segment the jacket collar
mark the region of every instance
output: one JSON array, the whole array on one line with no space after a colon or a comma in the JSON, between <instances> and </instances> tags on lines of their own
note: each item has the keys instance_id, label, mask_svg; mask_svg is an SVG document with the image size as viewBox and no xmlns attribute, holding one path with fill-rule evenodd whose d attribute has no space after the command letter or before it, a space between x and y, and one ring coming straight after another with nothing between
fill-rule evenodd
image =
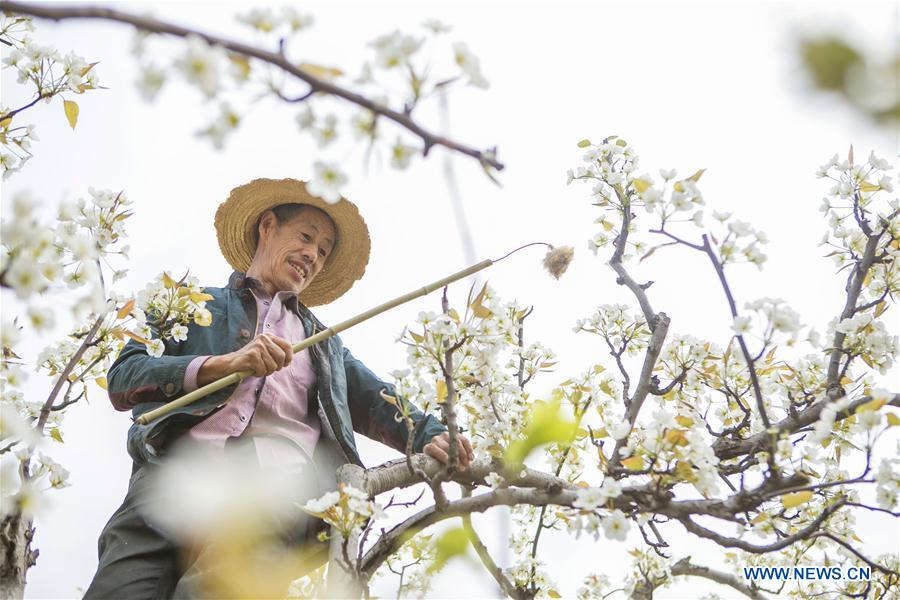
<instances>
[{"instance_id":1,"label":"jacket collar","mask_svg":"<svg viewBox=\"0 0 900 600\"><path fill-rule=\"evenodd\" d=\"M234 271L230 276L226 287L235 290L239 292L244 291L248 292L252 289L261 289L261 283L256 279L238 271ZM304 317L316 324L322 329L326 328L299 299L297 295L293 295L285 304L295 312L299 316Z\"/></svg>"}]
</instances>

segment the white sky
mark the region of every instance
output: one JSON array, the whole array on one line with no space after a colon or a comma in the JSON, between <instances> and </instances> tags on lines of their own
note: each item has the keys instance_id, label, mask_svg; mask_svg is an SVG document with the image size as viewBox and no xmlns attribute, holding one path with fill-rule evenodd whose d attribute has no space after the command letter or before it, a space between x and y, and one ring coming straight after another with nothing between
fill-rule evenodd
<instances>
[{"instance_id":1,"label":"white sky","mask_svg":"<svg viewBox=\"0 0 900 600\"><path fill-rule=\"evenodd\" d=\"M570 332L576 319L590 315L598 304L632 300L614 282L612 272L586 249L597 216L586 186L565 187L565 170L581 164L577 140L619 134L636 148L646 171L675 167L684 175L706 167L701 186L709 209L730 210L770 234L765 271L742 265L729 273L739 303L764 296L782 297L820 330L840 310L843 283L816 245L825 228L817 208L828 187L813 175L819 165L852 143L863 157L871 150L896 162L897 136L876 128L832 98L808 94L793 53L793 36L801 30L835 29L884 53L897 41L896 3L714 2L473 3L332 1L296 5L316 17L316 26L293 49L295 59L339 66L354 76L371 51L365 43L395 29L413 32L426 17L437 17L454 27L449 40L465 40L480 59L490 90L461 89L450 98L452 137L477 148L496 144L506 165L500 189L488 181L471 159L453 159L479 259L496 257L523 243L540 240L576 246L576 260L562 280L555 283L538 268L541 250L522 253L485 274L502 297L535 304L526 335L553 348L561 358L558 373L542 377L543 390L607 356L594 337ZM4 206L17 190L30 189L52 207L61 199L87 196L87 186L123 190L134 202L135 215L129 222L132 271L120 290L137 290L163 269L181 274L189 268L205 285L223 285L230 271L217 248L211 219L231 188L258 177L308 177L318 148L292 122L296 109L270 103L256 108L220 154L192 134L211 116L196 90L179 83L166 88L152 107L141 102L133 84L135 63L128 54L132 31L123 25L81 21L58 25L40 21L35 39L94 61L104 89L77 98L82 112L74 134L65 122L60 101L27 111L41 138L30 165L3 185ZM325 153L353 174L346 195L360 206L372 233L373 251L366 277L335 304L315 310L323 321L332 323L466 266L442 174L442 152L400 173L373 163L364 175L361 149L347 143ZM50 494L52 509L37 521L38 564L29 573L29 598L74 597L87 586L96 566L96 537L124 494L131 465L123 446L129 418L112 410L98 389L91 403L71 406L64 426L65 445L52 447L52 455L71 471L72 487ZM670 330L726 343L730 318L714 274L703 257L676 248L656 255L635 270L636 279L654 279L650 300L673 319ZM599 570L618 576L627 566L625 551L641 540L635 531L627 544L549 536L543 550L561 594L572 596L586 573ZM439 310L438 295L403 306L343 335L344 342L378 374L405 367L405 350L393 340L419 310ZM252 39L231 17L251 3L155 3L154 15L212 32ZM437 579L436 596L493 596L487 574L453 565ZM896 521L860 513L858 532L871 556L899 547ZM729 589L695 580L660 591L658 598L690 598L714 590L729 598ZM674 551L715 567L722 554L716 547L691 540ZM3 73L3 104L17 106L27 99L8 71ZM478 518L489 545L503 558L497 517ZM370 467L397 454L366 441L360 448ZM33 374L28 394L44 396L50 384ZM451 289L451 301L462 303L466 284ZM420 117L436 129L437 113L426 109ZM389 582L375 587L375 593L394 595ZM35 351L56 337L30 340ZM4 290L4 313L16 305ZM119 5L141 13L150 5Z\"/></svg>"}]
</instances>

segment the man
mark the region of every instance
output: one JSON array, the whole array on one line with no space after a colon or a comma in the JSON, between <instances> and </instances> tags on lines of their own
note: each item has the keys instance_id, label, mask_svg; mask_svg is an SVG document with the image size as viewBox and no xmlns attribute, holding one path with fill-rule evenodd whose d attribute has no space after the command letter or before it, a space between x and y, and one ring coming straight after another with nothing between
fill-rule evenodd
<instances>
[{"instance_id":1,"label":"man","mask_svg":"<svg viewBox=\"0 0 900 600\"><path fill-rule=\"evenodd\" d=\"M409 433L395 406L385 401L382 394L395 395L394 386L379 379L346 349L337 335L295 355L291 345L325 328L307 308L336 300L363 275L370 251L369 232L355 205L344 199L332 205L310 194L302 181L258 179L234 189L217 211L215 222L220 249L235 271L226 288L205 288L214 298L206 304L213 317L209 327L190 326L186 342L167 341L163 357L149 357L143 344L129 341L107 375L111 402L118 410L132 410L134 418L202 385L240 370L252 371L252 376L145 425L133 424L128 435L128 450L135 463L126 498L104 529L99 542L100 565L85 598L164 598L191 594L183 576L188 566L179 561L180 546L146 520L145 508L153 485L146 475L154 471L175 442L187 440L207 452L225 454L235 447L247 448L261 468L279 468L297 475L313 464L319 494L336 488L335 469L343 463L362 464L353 436L354 430L405 453ZM441 461L448 462L449 438L445 428L435 417L414 409L413 452L424 452ZM460 436L459 466L464 469L474 457L468 440ZM324 524L320 521L303 533L305 542Z\"/></svg>"}]
</instances>

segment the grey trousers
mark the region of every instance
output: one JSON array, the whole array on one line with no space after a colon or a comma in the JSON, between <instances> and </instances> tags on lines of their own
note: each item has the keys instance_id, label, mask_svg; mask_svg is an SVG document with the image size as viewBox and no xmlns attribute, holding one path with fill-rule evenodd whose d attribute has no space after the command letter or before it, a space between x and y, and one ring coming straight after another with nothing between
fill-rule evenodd
<instances>
[{"instance_id":1,"label":"grey trousers","mask_svg":"<svg viewBox=\"0 0 900 600\"><path fill-rule=\"evenodd\" d=\"M192 563L187 550L179 546L177 541L145 519L146 508L151 496L150 488L154 483L155 466L141 466L133 471L125 499L104 528L98 542L99 565L96 573L84 597L87 600L158 600L174 598L185 599L201 598L198 582L203 574ZM288 536L284 536L287 544L302 545L313 542L316 534L325 525L319 520L307 515L300 517ZM318 551L311 559L310 569L322 564L327 556Z\"/></svg>"}]
</instances>

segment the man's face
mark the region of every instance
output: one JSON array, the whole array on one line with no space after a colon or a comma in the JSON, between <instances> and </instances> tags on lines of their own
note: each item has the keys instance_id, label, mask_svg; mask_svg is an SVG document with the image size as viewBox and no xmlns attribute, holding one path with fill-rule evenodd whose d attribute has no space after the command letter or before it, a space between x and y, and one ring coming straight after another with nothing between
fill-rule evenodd
<instances>
[{"instance_id":1,"label":"man's face","mask_svg":"<svg viewBox=\"0 0 900 600\"><path fill-rule=\"evenodd\" d=\"M248 274L260 279L269 292L290 291L298 293L305 289L321 270L334 248L336 232L332 221L324 212L314 207L306 206L291 219L279 224L275 215L270 211L265 213L259 224L260 240Z\"/></svg>"}]
</instances>

